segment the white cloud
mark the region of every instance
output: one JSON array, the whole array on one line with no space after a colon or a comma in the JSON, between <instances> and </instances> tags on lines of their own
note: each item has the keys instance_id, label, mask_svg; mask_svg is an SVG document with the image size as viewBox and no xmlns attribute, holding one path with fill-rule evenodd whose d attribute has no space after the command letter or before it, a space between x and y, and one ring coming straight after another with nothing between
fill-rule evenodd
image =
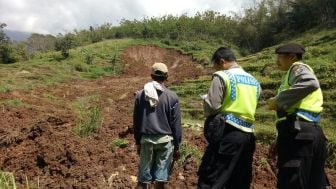
<instances>
[{"instance_id":1,"label":"white cloud","mask_svg":"<svg viewBox=\"0 0 336 189\"><path fill-rule=\"evenodd\" d=\"M231 11L238 12L242 7L246 7L246 2L251 2L252 0L170 0L161 1L159 0L71 0L0 0L0 23L6 23L8 29L23 31L45 33L52 33L54 34L68 32L78 29L88 28L90 26L97 26L108 22L115 25L119 23L122 18L129 19L140 19L146 16L162 16L167 14L178 15L185 13L189 15L194 15L197 11L214 10L228 15Z\"/></svg>"}]
</instances>

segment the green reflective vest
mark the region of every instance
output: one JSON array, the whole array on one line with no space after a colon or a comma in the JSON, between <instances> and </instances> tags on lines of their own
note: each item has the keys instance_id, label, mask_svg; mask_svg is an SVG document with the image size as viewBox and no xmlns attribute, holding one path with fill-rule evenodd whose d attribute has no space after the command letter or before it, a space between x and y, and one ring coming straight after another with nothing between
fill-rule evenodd
<instances>
[{"instance_id":1,"label":"green reflective vest","mask_svg":"<svg viewBox=\"0 0 336 189\"><path fill-rule=\"evenodd\" d=\"M253 132L254 130L253 122L256 120L254 116L256 111L257 103L261 90L259 82L252 76L239 67L240 68L234 68L227 70L218 71L213 74L216 75L223 79L225 83L225 91L224 98L222 102L221 111L224 114L226 122L235 127L245 132Z\"/></svg>"},{"instance_id":2,"label":"green reflective vest","mask_svg":"<svg viewBox=\"0 0 336 189\"><path fill-rule=\"evenodd\" d=\"M323 97L321 89L319 88L310 94L287 109L285 111L289 114L293 114L293 113L302 118L308 121L314 122L318 122L320 118L320 112L322 111ZM312 68L306 64L299 62L295 62L289 69L286 74L280 87L278 90L278 94L282 92L283 91L290 89L291 87L288 82L289 80L290 73L294 65L303 65L305 66L314 73Z\"/></svg>"}]
</instances>

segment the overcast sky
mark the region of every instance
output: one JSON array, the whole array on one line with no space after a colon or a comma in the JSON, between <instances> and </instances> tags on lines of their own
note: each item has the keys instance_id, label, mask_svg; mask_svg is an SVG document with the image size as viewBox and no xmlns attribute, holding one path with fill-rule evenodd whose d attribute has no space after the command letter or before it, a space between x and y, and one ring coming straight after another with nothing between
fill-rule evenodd
<instances>
[{"instance_id":1,"label":"overcast sky","mask_svg":"<svg viewBox=\"0 0 336 189\"><path fill-rule=\"evenodd\" d=\"M193 15L198 11L213 10L218 11L223 14L230 14L230 12L238 12L247 7L254 0L0 0L0 23L7 23L7 29L13 30L51 34L70 32L76 29L86 29L90 26L98 26L104 23L111 23L116 26L122 18L129 19L140 19L146 16L162 16L168 14L179 15L186 13L189 15Z\"/></svg>"}]
</instances>

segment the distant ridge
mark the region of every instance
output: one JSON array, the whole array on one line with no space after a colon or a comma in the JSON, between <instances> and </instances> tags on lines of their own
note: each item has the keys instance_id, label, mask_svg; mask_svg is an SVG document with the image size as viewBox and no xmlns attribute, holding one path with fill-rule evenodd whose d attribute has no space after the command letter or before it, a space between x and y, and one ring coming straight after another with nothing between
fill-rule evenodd
<instances>
[{"instance_id":1,"label":"distant ridge","mask_svg":"<svg viewBox=\"0 0 336 189\"><path fill-rule=\"evenodd\" d=\"M11 30L7 30L5 29L4 31L7 36L13 41L24 41L28 39L31 34L32 33L19 31Z\"/></svg>"}]
</instances>

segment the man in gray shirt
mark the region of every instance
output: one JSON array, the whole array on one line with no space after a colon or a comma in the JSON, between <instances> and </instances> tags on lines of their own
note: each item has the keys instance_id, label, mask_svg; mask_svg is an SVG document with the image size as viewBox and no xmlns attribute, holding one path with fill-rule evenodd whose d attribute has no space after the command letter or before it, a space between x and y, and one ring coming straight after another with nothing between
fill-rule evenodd
<instances>
[{"instance_id":1,"label":"man in gray shirt","mask_svg":"<svg viewBox=\"0 0 336 189\"><path fill-rule=\"evenodd\" d=\"M277 115L278 119L276 124L278 133L276 143L277 144L272 146L270 152L272 157L278 153L278 180L277 187L281 189L321 189L326 187L326 177L324 172L324 168L326 157L326 140L322 130L319 125L320 119L320 114L322 110L323 98L319 83L312 69L306 64L302 63L302 56L305 51L304 46L297 44L287 44L276 49L277 57L277 65L281 71L287 71L285 76L276 96L268 100L269 109L277 111Z\"/></svg>"}]
</instances>

